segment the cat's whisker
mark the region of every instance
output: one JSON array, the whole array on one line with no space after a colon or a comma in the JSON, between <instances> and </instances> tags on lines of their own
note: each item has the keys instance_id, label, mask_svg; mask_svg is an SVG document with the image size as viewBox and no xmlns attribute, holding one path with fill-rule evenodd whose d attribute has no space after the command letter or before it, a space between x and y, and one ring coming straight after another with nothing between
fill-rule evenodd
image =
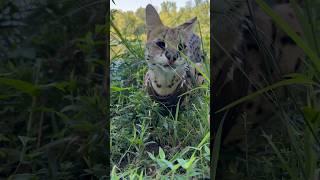
<instances>
[{"instance_id":1,"label":"cat's whisker","mask_svg":"<svg viewBox=\"0 0 320 180\"><path fill-rule=\"evenodd\" d=\"M154 69L150 65L146 76L147 86L149 95L155 100L159 102L165 102L164 105L176 106L181 95L190 90L196 85L192 79L197 79L198 73L195 72L198 70L191 69L189 68L190 64L202 62L203 54L201 41L200 37L193 32L194 27L198 19L194 18L175 28L169 28L163 25L159 16L153 6L148 5L146 9L146 23L148 32L147 37L146 49L145 53L146 57L150 57L149 54L152 54L153 58L145 59L150 63L154 62L156 65Z\"/></svg>"}]
</instances>

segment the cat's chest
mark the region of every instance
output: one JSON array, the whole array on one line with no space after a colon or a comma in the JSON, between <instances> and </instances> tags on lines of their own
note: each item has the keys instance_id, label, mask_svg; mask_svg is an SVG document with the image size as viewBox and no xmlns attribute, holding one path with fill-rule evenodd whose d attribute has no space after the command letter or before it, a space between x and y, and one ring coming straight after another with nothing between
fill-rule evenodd
<instances>
[{"instance_id":1,"label":"cat's chest","mask_svg":"<svg viewBox=\"0 0 320 180\"><path fill-rule=\"evenodd\" d=\"M163 96L169 95L173 93L176 90L183 80L185 78L186 74L183 67L179 67L175 69L166 68L159 66L158 66L148 70L148 79L150 82L153 88L156 92L158 95Z\"/></svg>"}]
</instances>

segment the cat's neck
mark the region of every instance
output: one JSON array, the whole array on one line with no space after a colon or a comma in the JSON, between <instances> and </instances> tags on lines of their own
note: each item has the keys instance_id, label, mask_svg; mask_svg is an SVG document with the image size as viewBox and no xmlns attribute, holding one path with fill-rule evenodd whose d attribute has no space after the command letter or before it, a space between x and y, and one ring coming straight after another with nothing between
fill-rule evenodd
<instances>
[{"instance_id":1,"label":"cat's neck","mask_svg":"<svg viewBox=\"0 0 320 180\"><path fill-rule=\"evenodd\" d=\"M168 95L174 92L184 79L186 75L185 71L182 70L182 67L174 70L169 68L165 68L161 66L156 66L154 67L148 71L150 80L153 88L159 95L164 96Z\"/></svg>"}]
</instances>

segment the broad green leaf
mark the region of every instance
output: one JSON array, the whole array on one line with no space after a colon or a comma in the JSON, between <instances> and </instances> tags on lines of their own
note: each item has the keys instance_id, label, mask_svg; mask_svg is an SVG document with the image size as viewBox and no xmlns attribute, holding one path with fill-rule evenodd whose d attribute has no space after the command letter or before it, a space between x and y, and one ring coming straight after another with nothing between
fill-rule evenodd
<instances>
[{"instance_id":1,"label":"broad green leaf","mask_svg":"<svg viewBox=\"0 0 320 180\"><path fill-rule=\"evenodd\" d=\"M312 122L312 125L317 124L320 120L320 111L315 109L311 107L303 107L302 110L307 121L308 120L311 124Z\"/></svg>"},{"instance_id":2,"label":"broad green leaf","mask_svg":"<svg viewBox=\"0 0 320 180\"><path fill-rule=\"evenodd\" d=\"M161 159L161 161L165 164L167 164L165 165L171 169L173 169L173 164L169 161L165 159Z\"/></svg>"},{"instance_id":3,"label":"broad green leaf","mask_svg":"<svg viewBox=\"0 0 320 180\"><path fill-rule=\"evenodd\" d=\"M114 92L118 92L127 90L131 90L133 88L120 88L122 87L111 86L111 91Z\"/></svg>"},{"instance_id":4,"label":"broad green leaf","mask_svg":"<svg viewBox=\"0 0 320 180\"><path fill-rule=\"evenodd\" d=\"M53 82L55 83L51 83L46 85L42 85L41 88L47 88L54 87L64 92L65 92L66 89L70 83L68 82Z\"/></svg>"},{"instance_id":5,"label":"broad green leaf","mask_svg":"<svg viewBox=\"0 0 320 180\"><path fill-rule=\"evenodd\" d=\"M186 162L188 163L185 163L185 169L189 169L193 164L196 159L194 155L190 156L192 157Z\"/></svg>"},{"instance_id":6,"label":"broad green leaf","mask_svg":"<svg viewBox=\"0 0 320 180\"><path fill-rule=\"evenodd\" d=\"M183 159L179 158L177 160L180 165L185 169L187 169L186 166L187 161Z\"/></svg>"},{"instance_id":7,"label":"broad green leaf","mask_svg":"<svg viewBox=\"0 0 320 180\"><path fill-rule=\"evenodd\" d=\"M16 95L0 95L0 100L3 100L8 99L15 96Z\"/></svg>"},{"instance_id":8,"label":"broad green leaf","mask_svg":"<svg viewBox=\"0 0 320 180\"><path fill-rule=\"evenodd\" d=\"M116 170L116 166L115 165L112 169L111 174L111 180L119 180L120 178L121 177L117 176Z\"/></svg>"},{"instance_id":9,"label":"broad green leaf","mask_svg":"<svg viewBox=\"0 0 320 180\"><path fill-rule=\"evenodd\" d=\"M165 159L165 154L162 148L160 146L159 149L159 155L160 159Z\"/></svg>"},{"instance_id":10,"label":"broad green leaf","mask_svg":"<svg viewBox=\"0 0 320 180\"><path fill-rule=\"evenodd\" d=\"M0 78L0 84L6 85L11 87L19 91L30 95L31 96L35 96L39 93L40 89L38 86L28 82L20 80L7 78Z\"/></svg>"},{"instance_id":11,"label":"broad green leaf","mask_svg":"<svg viewBox=\"0 0 320 180\"><path fill-rule=\"evenodd\" d=\"M148 155L152 160L156 160L155 156L149 152L147 152Z\"/></svg>"},{"instance_id":12,"label":"broad green leaf","mask_svg":"<svg viewBox=\"0 0 320 180\"><path fill-rule=\"evenodd\" d=\"M199 144L198 147L199 149L202 145L203 146L204 143L208 142L208 141L210 137L210 132L208 132Z\"/></svg>"}]
</instances>

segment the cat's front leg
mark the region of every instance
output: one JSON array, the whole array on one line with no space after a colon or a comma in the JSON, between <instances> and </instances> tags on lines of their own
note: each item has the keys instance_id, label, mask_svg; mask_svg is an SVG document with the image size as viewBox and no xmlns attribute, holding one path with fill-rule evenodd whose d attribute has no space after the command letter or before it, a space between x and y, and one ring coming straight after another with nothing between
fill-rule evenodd
<instances>
[{"instance_id":1,"label":"cat's front leg","mask_svg":"<svg viewBox=\"0 0 320 180\"><path fill-rule=\"evenodd\" d=\"M203 64L201 63L195 63L196 69L195 67L194 75L196 82L196 86L199 86L203 84L205 80L205 78L203 76L197 69L201 70L203 73Z\"/></svg>"},{"instance_id":2,"label":"cat's front leg","mask_svg":"<svg viewBox=\"0 0 320 180\"><path fill-rule=\"evenodd\" d=\"M148 83L150 79L150 76L148 71L145 75L144 80L144 88L146 89L148 87Z\"/></svg>"}]
</instances>

